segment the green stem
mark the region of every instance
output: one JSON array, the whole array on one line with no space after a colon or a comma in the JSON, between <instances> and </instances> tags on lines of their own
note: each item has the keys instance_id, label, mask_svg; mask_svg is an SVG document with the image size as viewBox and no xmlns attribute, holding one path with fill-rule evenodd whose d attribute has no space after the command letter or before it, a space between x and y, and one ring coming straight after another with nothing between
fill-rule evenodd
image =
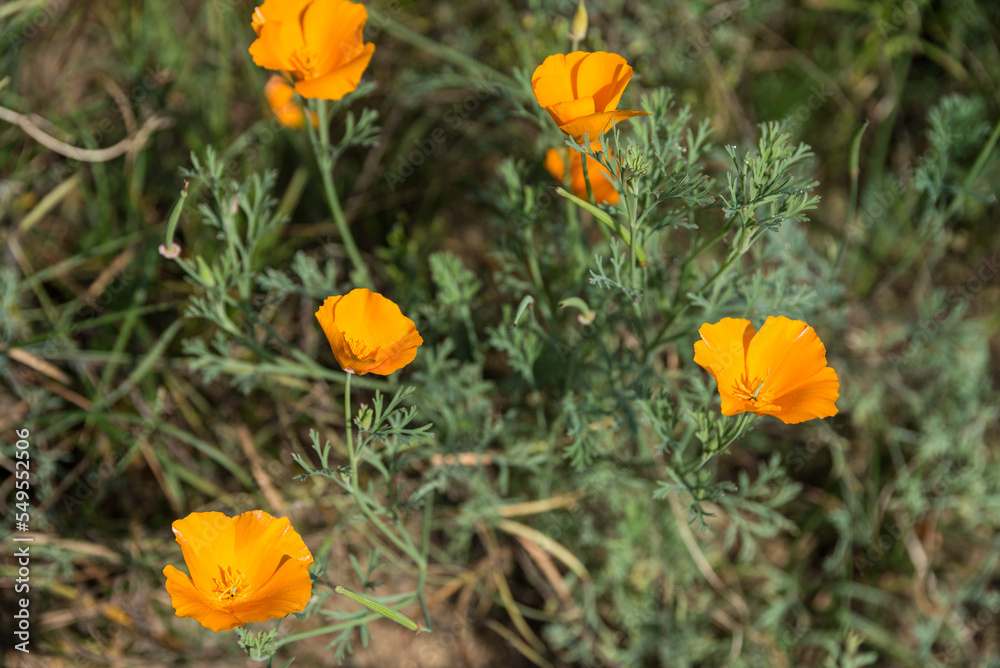
<instances>
[{"instance_id":1,"label":"green stem","mask_svg":"<svg viewBox=\"0 0 1000 668\"><path fill-rule=\"evenodd\" d=\"M854 228L858 199L858 182L860 171L859 163L860 157L860 147L863 135L869 124L866 119L863 124L856 130L851 142L849 157L850 195L848 205L848 209L843 239L838 250L834 266L834 272L839 273L847 248L850 243L851 234Z\"/></svg>"},{"instance_id":2,"label":"green stem","mask_svg":"<svg viewBox=\"0 0 1000 668\"><path fill-rule=\"evenodd\" d=\"M408 535L403 534L407 540L401 540L369 507L359 485L359 468L361 445L355 446L353 439L352 418L350 403L350 391L351 381L354 374L348 372L346 376L344 396L344 410L346 426L345 437L349 452L350 470L350 485L352 496L366 518L397 547L417 563L421 563L419 553L410 541Z\"/></svg>"},{"instance_id":3,"label":"green stem","mask_svg":"<svg viewBox=\"0 0 1000 668\"><path fill-rule=\"evenodd\" d=\"M352 415L350 405L350 391L351 383L354 373L352 372L345 372L346 377L344 388L344 411L346 427L345 428L345 438L349 452L349 458L351 470L351 482L352 490L357 490L358 462L359 457L354 447L352 432Z\"/></svg>"},{"instance_id":4,"label":"green stem","mask_svg":"<svg viewBox=\"0 0 1000 668\"><path fill-rule=\"evenodd\" d=\"M469 341L470 347L474 360L479 364L484 364L484 358L479 339L476 333L469 306L466 302L462 309L462 316Z\"/></svg>"},{"instance_id":5,"label":"green stem","mask_svg":"<svg viewBox=\"0 0 1000 668\"><path fill-rule=\"evenodd\" d=\"M413 631L418 631L420 626L401 613L371 598L347 589L339 585L334 587L334 591L364 605L370 609L377 612L384 617L392 620L400 624Z\"/></svg>"},{"instance_id":6,"label":"green stem","mask_svg":"<svg viewBox=\"0 0 1000 668\"><path fill-rule=\"evenodd\" d=\"M331 155L326 100L310 100L310 103L315 102L315 111L320 120L318 135L311 123L306 123L309 138L318 163L326 199L346 252L358 276L357 287L373 287L370 275L352 236L337 193L332 174L336 162Z\"/></svg>"},{"instance_id":7,"label":"green stem","mask_svg":"<svg viewBox=\"0 0 1000 668\"><path fill-rule=\"evenodd\" d=\"M581 157L582 169L586 186L588 200L592 205L596 205L596 203L592 188L591 182L589 177L588 158L587 153L580 153Z\"/></svg>"},{"instance_id":8,"label":"green stem","mask_svg":"<svg viewBox=\"0 0 1000 668\"><path fill-rule=\"evenodd\" d=\"M349 620L335 624L291 635L284 638L276 642L276 647L281 647L297 641L343 630L349 628L353 628L383 618L379 613L372 613L360 618Z\"/></svg>"},{"instance_id":9,"label":"green stem","mask_svg":"<svg viewBox=\"0 0 1000 668\"><path fill-rule=\"evenodd\" d=\"M583 272L588 263L587 252L585 248L586 241L576 206L571 202L566 200L566 212L569 230L572 241L572 248L578 273Z\"/></svg>"},{"instance_id":10,"label":"green stem","mask_svg":"<svg viewBox=\"0 0 1000 668\"><path fill-rule=\"evenodd\" d=\"M671 325L682 315L686 312L691 303L689 299L682 305L672 310L670 315L664 324L660 329L653 341L647 349L647 359L656 349L660 345L666 341L663 338ZM710 278L697 290L696 294L700 294L704 292L730 267L732 263L742 255L737 247L727 258L714 275Z\"/></svg>"},{"instance_id":11,"label":"green stem","mask_svg":"<svg viewBox=\"0 0 1000 668\"><path fill-rule=\"evenodd\" d=\"M577 208L571 201L567 200L566 204L567 210L567 217L573 252L577 270L581 275L589 261L585 247L586 243ZM570 190L572 182L571 155L569 151L563 150L562 153L565 171L563 183L566 190Z\"/></svg>"},{"instance_id":12,"label":"green stem","mask_svg":"<svg viewBox=\"0 0 1000 668\"><path fill-rule=\"evenodd\" d=\"M534 246L530 228L526 225L521 227L525 249L525 254L531 278L537 292L536 302L540 305L544 312L543 314L547 321L552 321L552 310L548 293L545 287Z\"/></svg>"},{"instance_id":13,"label":"green stem","mask_svg":"<svg viewBox=\"0 0 1000 668\"><path fill-rule=\"evenodd\" d=\"M682 478L697 472L703 468L705 464L712 460L716 455L723 454L727 449L731 445L740 437L753 418L755 414L748 411L741 414L735 429L735 433L724 442L716 451L708 453L702 457L700 461L692 467L685 470L681 473Z\"/></svg>"}]
</instances>

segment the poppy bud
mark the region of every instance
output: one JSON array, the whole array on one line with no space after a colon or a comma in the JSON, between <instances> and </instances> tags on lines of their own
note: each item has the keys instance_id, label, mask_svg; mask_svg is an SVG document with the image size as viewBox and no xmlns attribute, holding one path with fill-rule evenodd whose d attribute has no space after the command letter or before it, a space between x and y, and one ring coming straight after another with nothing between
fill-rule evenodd
<instances>
[{"instance_id":1,"label":"poppy bud","mask_svg":"<svg viewBox=\"0 0 1000 668\"><path fill-rule=\"evenodd\" d=\"M588 15L583 0L579 0L571 25L569 36L572 41L577 42L582 41L586 36L588 29Z\"/></svg>"}]
</instances>

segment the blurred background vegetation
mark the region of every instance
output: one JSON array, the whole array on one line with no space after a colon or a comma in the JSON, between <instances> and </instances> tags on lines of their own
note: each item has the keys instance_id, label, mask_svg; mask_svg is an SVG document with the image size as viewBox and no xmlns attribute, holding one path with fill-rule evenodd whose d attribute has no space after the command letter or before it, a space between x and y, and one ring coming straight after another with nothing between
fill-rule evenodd
<instances>
[{"instance_id":1,"label":"blurred background vegetation","mask_svg":"<svg viewBox=\"0 0 1000 668\"><path fill-rule=\"evenodd\" d=\"M613 456L614 426L593 407L565 408L580 396L554 380L561 358L548 348L525 361L504 336L521 289L501 250L517 244L501 201L507 184L551 185L541 161L554 135L540 132L522 82L547 54L567 51L572 1L410 2L372 3L366 36L378 46L364 80L377 84L363 102L380 113L378 142L346 152L335 173L350 224L380 288L413 317L427 342L401 380L416 385L421 418L434 422L437 438L415 448L400 477L400 487L433 486L436 502L428 593L436 633L415 638L383 621L350 665L1000 666L1000 481L996 392L1000 290L996 145L1000 96L1000 7L991 2L894 0L592 2L585 49L622 53L637 73L622 104L662 85L713 130L705 170L717 177L730 167L723 147L756 145L759 122L786 118L792 137L813 147L808 171L822 200L806 222L771 235L762 263L787 267L781 294L759 287L745 297L760 313L808 313L841 379L840 415L794 427L767 420L718 461L714 476L739 492L705 501L707 529L691 523L676 498L655 498L656 466ZM103 162L82 162L44 147L15 124L0 121L0 359L3 465L13 472L11 431L29 425L34 441L33 655L13 657L4 640L4 665L243 665L232 638L174 617L161 575L163 564L181 562L169 523L191 511L264 509L289 516L308 544L330 557L336 575L350 582L349 554L364 560L371 542L342 499L320 480L295 481L294 453L309 457L309 428L333 440L344 427L336 386L310 378L199 363L196 341L210 342L215 332L184 312L195 288L157 250L192 154L216 146L234 180L276 169L278 207L290 220L261 244L258 271L312 262L320 278L297 294L263 289L254 302L277 335L325 367L337 368L312 316L323 295L345 292L347 270L304 137L274 124L262 93L267 75L249 59L251 1L14 0L0 5L0 103L67 145L99 150L152 128L146 142ZM190 206L181 220L179 241L186 255L211 257L218 243ZM694 374L690 336L661 351L668 374ZM376 578L391 592L413 578L390 552ZM296 665L330 665L324 640L298 649ZM583 467L562 452L584 437L603 440ZM576 560L553 558L523 526L568 546ZM574 412L582 418L550 441L550 421ZM551 300L560 300L569 277L545 274ZM13 567L4 560L2 597L9 610ZM709 207L697 222L717 227L723 213ZM849 151L865 122L855 175ZM540 498L548 506L495 509ZM13 477L0 482L3 499L11 498Z\"/></svg>"}]
</instances>

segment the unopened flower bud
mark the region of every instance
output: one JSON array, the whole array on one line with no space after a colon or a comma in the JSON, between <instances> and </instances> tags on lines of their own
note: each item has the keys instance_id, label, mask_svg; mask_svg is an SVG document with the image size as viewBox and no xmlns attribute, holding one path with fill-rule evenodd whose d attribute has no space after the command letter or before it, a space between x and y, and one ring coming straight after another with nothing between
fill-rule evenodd
<instances>
[{"instance_id":1,"label":"unopened flower bud","mask_svg":"<svg viewBox=\"0 0 1000 668\"><path fill-rule=\"evenodd\" d=\"M356 423L362 431L370 431L372 425L373 415L372 409L367 406L361 406Z\"/></svg>"},{"instance_id":2,"label":"unopened flower bud","mask_svg":"<svg viewBox=\"0 0 1000 668\"><path fill-rule=\"evenodd\" d=\"M573 18L570 29L569 34L570 39L576 41L582 41L586 36L588 29L588 15L583 0L579 0L576 11Z\"/></svg>"},{"instance_id":3,"label":"unopened flower bud","mask_svg":"<svg viewBox=\"0 0 1000 668\"><path fill-rule=\"evenodd\" d=\"M196 257L196 262L199 276L206 287L215 287L215 280L211 270L203 258L200 255Z\"/></svg>"}]
</instances>

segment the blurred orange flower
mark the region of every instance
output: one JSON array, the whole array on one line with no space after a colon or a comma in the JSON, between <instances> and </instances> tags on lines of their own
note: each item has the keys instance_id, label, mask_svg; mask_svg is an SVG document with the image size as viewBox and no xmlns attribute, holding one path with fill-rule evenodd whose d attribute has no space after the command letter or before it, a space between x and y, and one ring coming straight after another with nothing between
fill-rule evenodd
<instances>
[{"instance_id":1,"label":"blurred orange flower","mask_svg":"<svg viewBox=\"0 0 1000 668\"><path fill-rule=\"evenodd\" d=\"M722 401L722 414L729 415L750 412L760 415L772 415L788 424L832 416L838 412L835 402L839 395L839 382L835 370L827 365L825 348L813 329L804 322L781 316L769 316L758 333L749 320L726 318L715 324L705 324L698 330L702 340L695 343L695 362L710 372L717 381Z\"/></svg>"},{"instance_id":2,"label":"blurred orange flower","mask_svg":"<svg viewBox=\"0 0 1000 668\"><path fill-rule=\"evenodd\" d=\"M268 103L278 122L285 127L293 129L299 129L303 127L305 120L305 114L299 102L295 100L295 92L293 87L282 75L273 74L265 85L264 93ZM314 127L318 125L318 119L315 112L310 112L310 119Z\"/></svg>"},{"instance_id":3,"label":"blurred orange flower","mask_svg":"<svg viewBox=\"0 0 1000 668\"><path fill-rule=\"evenodd\" d=\"M304 97L337 100L355 89L374 52L374 43L364 44L362 32L367 19L367 10L363 5L345 0L267 0L255 9L251 24L258 37L248 49L255 63L267 69L288 72L295 81L295 90Z\"/></svg>"},{"instance_id":4,"label":"blurred orange flower","mask_svg":"<svg viewBox=\"0 0 1000 668\"><path fill-rule=\"evenodd\" d=\"M412 320L403 315L395 303L379 294L363 288L353 290L345 296L332 296L327 298L316 314L338 362L346 373L362 375L369 373L388 375L412 362L416 356L416 350L423 342Z\"/></svg>"},{"instance_id":5,"label":"blurred orange flower","mask_svg":"<svg viewBox=\"0 0 1000 668\"><path fill-rule=\"evenodd\" d=\"M192 617L213 631L225 631L249 622L261 622L303 610L311 597L311 581L308 569L314 558L287 518L275 518L262 510L254 510L232 518L218 512L193 513L172 523L176 541L180 544L190 577L171 565L165 566L166 587L178 617Z\"/></svg>"},{"instance_id":6,"label":"blurred orange flower","mask_svg":"<svg viewBox=\"0 0 1000 668\"><path fill-rule=\"evenodd\" d=\"M563 182L565 177L566 165L565 161L568 157L570 163L570 185L573 192L577 197L587 200L588 196L583 169L583 154L566 147L561 149L552 148L547 151L545 161L545 167L556 180ZM610 178L610 172L597 161L587 156L588 173L594 197L596 203L616 204L621 199Z\"/></svg>"},{"instance_id":7,"label":"blurred orange flower","mask_svg":"<svg viewBox=\"0 0 1000 668\"><path fill-rule=\"evenodd\" d=\"M579 143L584 141L585 133L592 142L598 138L599 133L608 131L614 122L619 122L638 115L650 115L643 111L616 110L621 97L634 72L624 58L616 54L604 52L589 53L577 51L569 54L556 54L548 57L532 74L532 88L538 102L551 116L562 131Z\"/></svg>"}]
</instances>

